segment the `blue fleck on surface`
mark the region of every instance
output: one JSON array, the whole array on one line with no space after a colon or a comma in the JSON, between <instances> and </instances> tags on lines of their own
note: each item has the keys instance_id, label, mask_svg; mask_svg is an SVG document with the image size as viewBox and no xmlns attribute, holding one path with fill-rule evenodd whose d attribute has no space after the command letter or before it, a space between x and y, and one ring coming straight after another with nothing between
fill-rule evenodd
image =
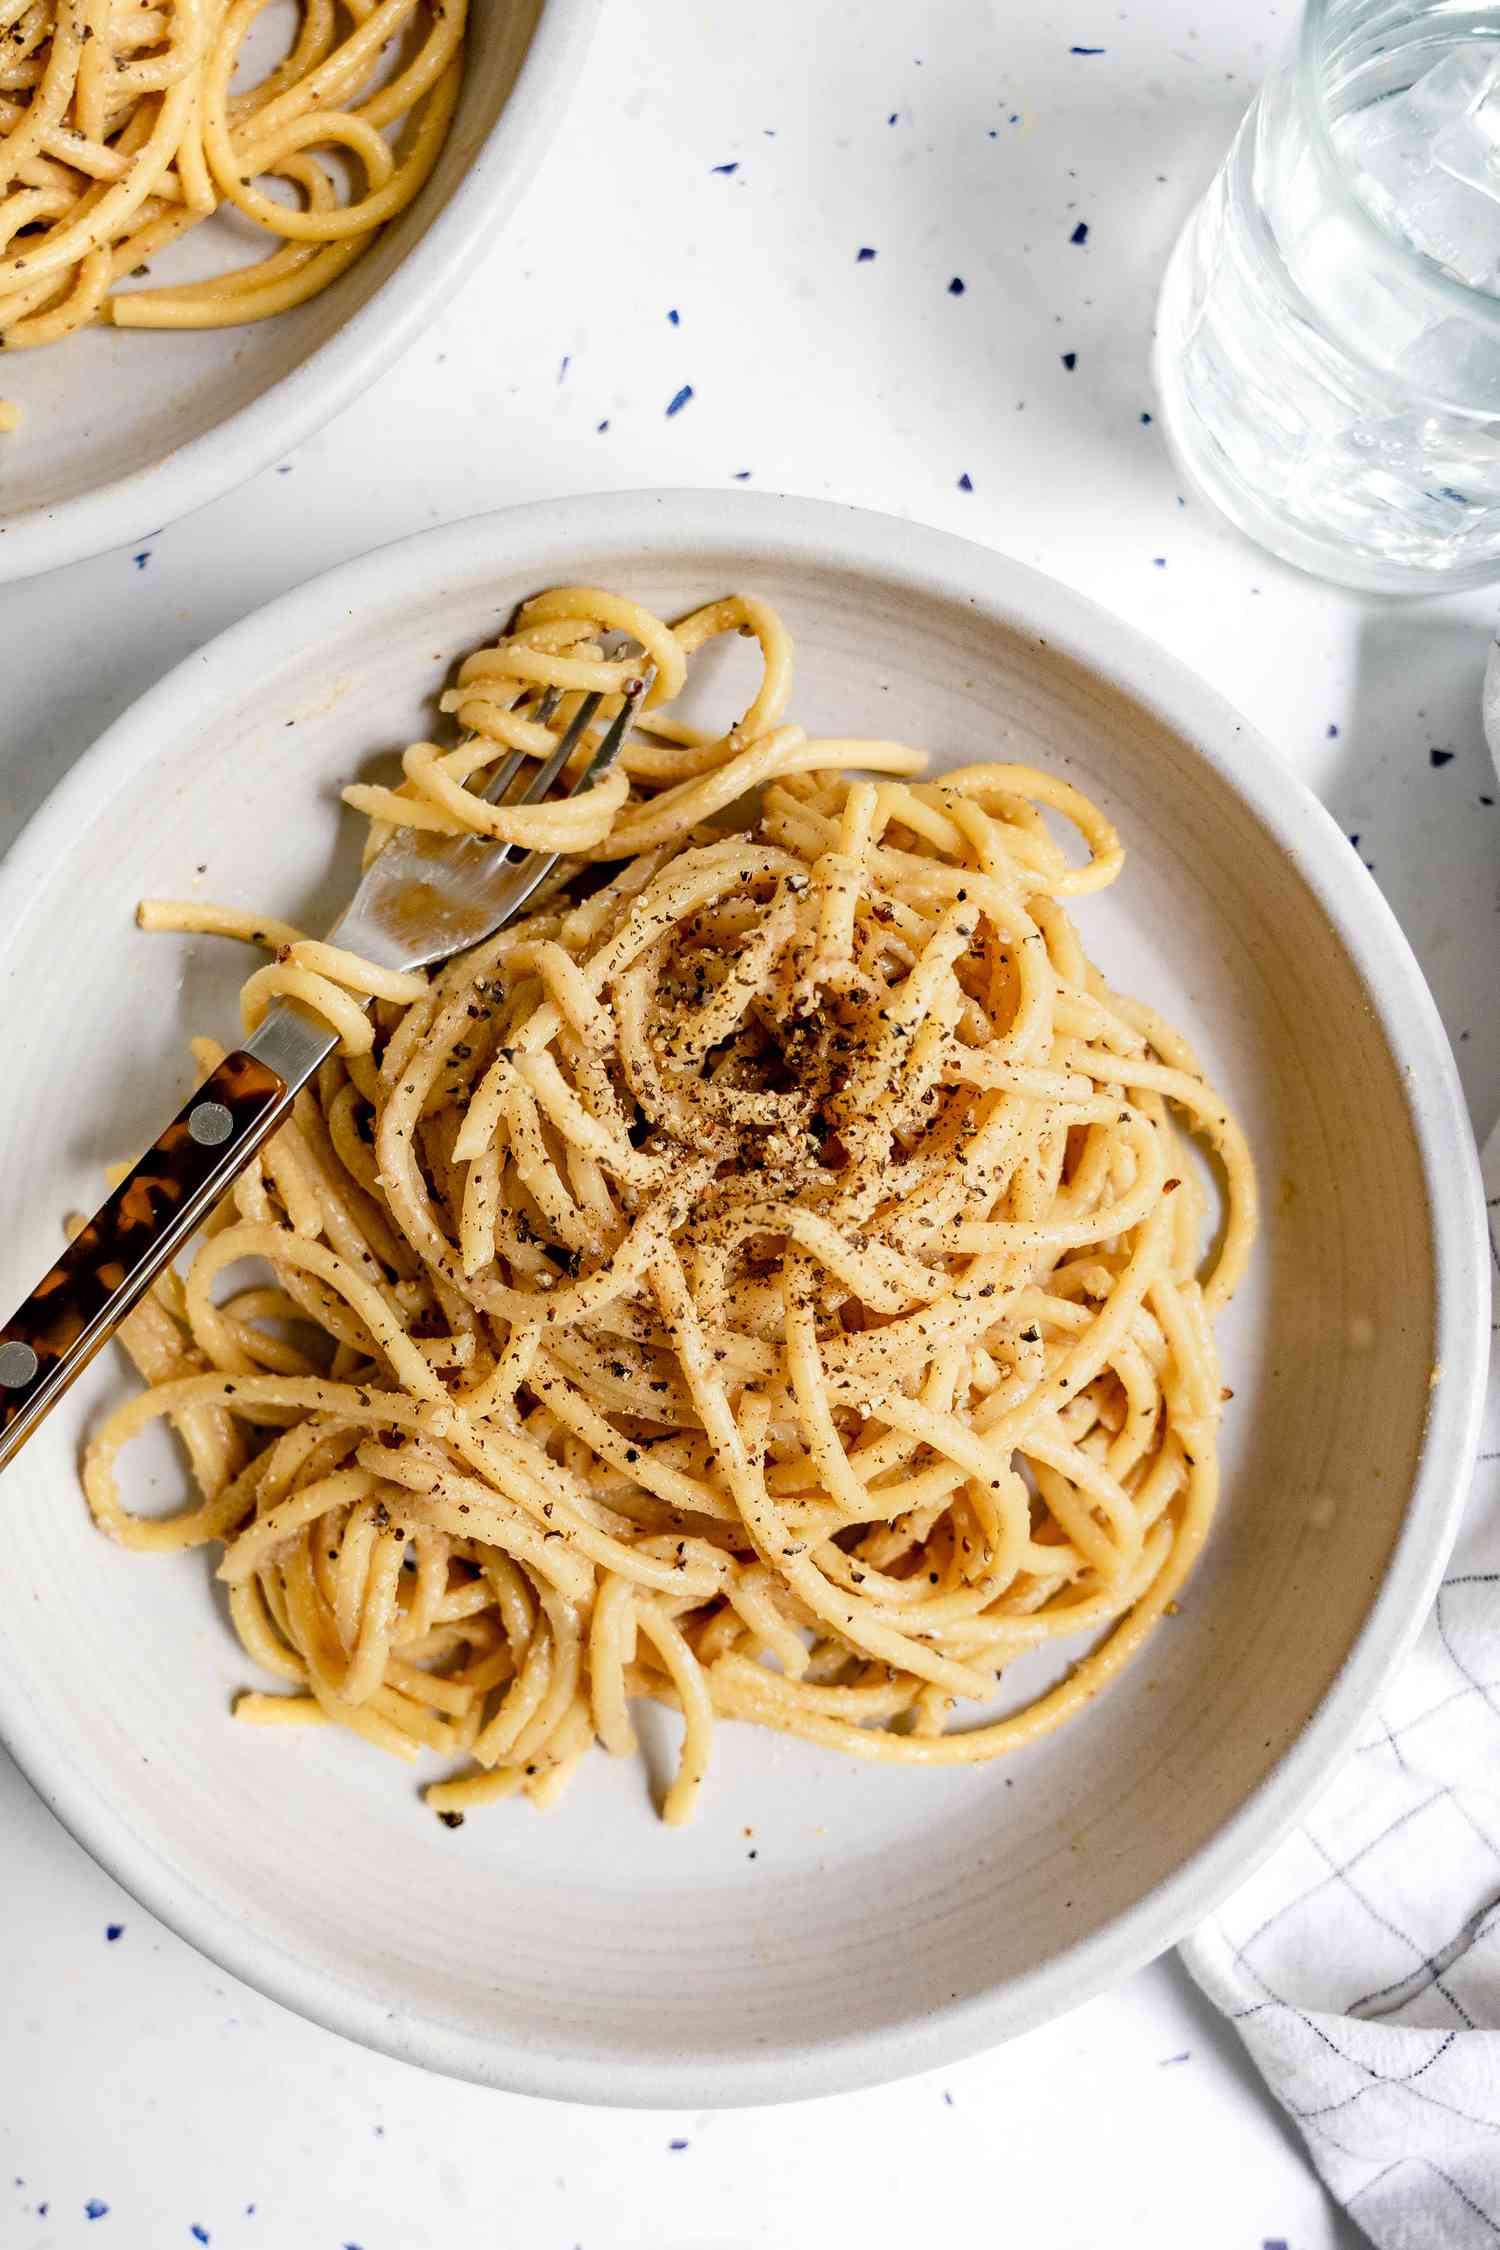
<instances>
[{"instance_id":1,"label":"blue fleck on surface","mask_svg":"<svg viewBox=\"0 0 1500 2250\"><path fill-rule=\"evenodd\" d=\"M677 415L687 403L691 401L694 395L693 385L685 383L674 395L665 409L666 418L671 418Z\"/></svg>"},{"instance_id":2,"label":"blue fleck on surface","mask_svg":"<svg viewBox=\"0 0 1500 2250\"><path fill-rule=\"evenodd\" d=\"M1080 221L1075 226L1070 236L1070 242L1074 245L1082 246L1087 243L1089 232L1088 222Z\"/></svg>"},{"instance_id":3,"label":"blue fleck on surface","mask_svg":"<svg viewBox=\"0 0 1500 2250\"><path fill-rule=\"evenodd\" d=\"M878 253L874 247L866 245L858 248L856 262L862 263L874 261Z\"/></svg>"},{"instance_id":4,"label":"blue fleck on surface","mask_svg":"<svg viewBox=\"0 0 1500 2250\"><path fill-rule=\"evenodd\" d=\"M680 2138L669 2141L668 2147L670 2152L679 2152L687 2150L690 2145L688 2140Z\"/></svg>"},{"instance_id":5,"label":"blue fleck on surface","mask_svg":"<svg viewBox=\"0 0 1500 2250\"><path fill-rule=\"evenodd\" d=\"M749 481L752 475L752 471L748 469L743 469L733 473L734 475L734 481Z\"/></svg>"},{"instance_id":6,"label":"blue fleck on surface","mask_svg":"<svg viewBox=\"0 0 1500 2250\"><path fill-rule=\"evenodd\" d=\"M1190 2051L1185 2050L1179 2053L1161 2059L1158 2067L1166 2067L1187 2062L1190 2058Z\"/></svg>"},{"instance_id":7,"label":"blue fleck on surface","mask_svg":"<svg viewBox=\"0 0 1500 2250\"><path fill-rule=\"evenodd\" d=\"M713 174L721 176L731 176L737 172L739 167L737 160L713 166L711 170Z\"/></svg>"},{"instance_id":8,"label":"blue fleck on surface","mask_svg":"<svg viewBox=\"0 0 1500 2250\"><path fill-rule=\"evenodd\" d=\"M951 2091L945 2089L942 2094L942 2100L945 2106L954 2107L954 2099Z\"/></svg>"},{"instance_id":9,"label":"blue fleck on surface","mask_svg":"<svg viewBox=\"0 0 1500 2250\"><path fill-rule=\"evenodd\" d=\"M955 275L948 284L948 294L956 297L964 295L966 286L962 278Z\"/></svg>"},{"instance_id":10,"label":"blue fleck on surface","mask_svg":"<svg viewBox=\"0 0 1500 2250\"><path fill-rule=\"evenodd\" d=\"M609 419L605 418L596 425L596 434L601 434L608 431L610 424Z\"/></svg>"},{"instance_id":11,"label":"blue fleck on surface","mask_svg":"<svg viewBox=\"0 0 1500 2250\"><path fill-rule=\"evenodd\" d=\"M1333 740L1338 738L1340 729L1336 723L1330 722L1327 726L1326 731L1327 739Z\"/></svg>"},{"instance_id":12,"label":"blue fleck on surface","mask_svg":"<svg viewBox=\"0 0 1500 2250\"><path fill-rule=\"evenodd\" d=\"M887 121L888 126L895 126L898 121L898 111L888 114Z\"/></svg>"},{"instance_id":13,"label":"blue fleck on surface","mask_svg":"<svg viewBox=\"0 0 1500 2250\"><path fill-rule=\"evenodd\" d=\"M84 2208L86 2218L92 2222L108 2215L109 2209L108 2204L98 2198L90 2198L85 2204Z\"/></svg>"},{"instance_id":14,"label":"blue fleck on surface","mask_svg":"<svg viewBox=\"0 0 1500 2250\"><path fill-rule=\"evenodd\" d=\"M667 320L674 328L680 326L680 314L678 308L670 308L667 313Z\"/></svg>"},{"instance_id":15,"label":"blue fleck on surface","mask_svg":"<svg viewBox=\"0 0 1500 2250\"><path fill-rule=\"evenodd\" d=\"M560 361L557 380L560 385L566 378L571 362L571 356L565 353Z\"/></svg>"},{"instance_id":16,"label":"blue fleck on surface","mask_svg":"<svg viewBox=\"0 0 1500 2250\"><path fill-rule=\"evenodd\" d=\"M200 2244L208 2244L211 2239L208 2230L199 2223L193 2223L189 2230L191 2237Z\"/></svg>"},{"instance_id":17,"label":"blue fleck on surface","mask_svg":"<svg viewBox=\"0 0 1500 2250\"><path fill-rule=\"evenodd\" d=\"M1142 410L1139 416L1139 420L1142 426L1147 426L1151 425L1153 418L1152 414L1148 411Z\"/></svg>"},{"instance_id":18,"label":"blue fleck on surface","mask_svg":"<svg viewBox=\"0 0 1500 2250\"><path fill-rule=\"evenodd\" d=\"M1161 569L1166 568L1166 558L1163 556L1157 556L1152 558L1154 567Z\"/></svg>"},{"instance_id":19,"label":"blue fleck on surface","mask_svg":"<svg viewBox=\"0 0 1500 2250\"><path fill-rule=\"evenodd\" d=\"M112 1943L117 1941L123 1934L125 1925L118 1923L106 1924L105 1935L106 1941Z\"/></svg>"},{"instance_id":20,"label":"blue fleck on surface","mask_svg":"<svg viewBox=\"0 0 1500 2250\"><path fill-rule=\"evenodd\" d=\"M283 464L278 466L276 474L283 476L293 473L293 464Z\"/></svg>"},{"instance_id":21,"label":"blue fleck on surface","mask_svg":"<svg viewBox=\"0 0 1500 2250\"><path fill-rule=\"evenodd\" d=\"M1429 750L1429 763L1434 768L1441 768L1451 762L1455 754L1450 750L1433 746Z\"/></svg>"},{"instance_id":22,"label":"blue fleck on surface","mask_svg":"<svg viewBox=\"0 0 1500 2250\"><path fill-rule=\"evenodd\" d=\"M1074 351L1068 351L1061 355L1061 363L1066 370L1072 372L1076 367L1078 354Z\"/></svg>"},{"instance_id":23,"label":"blue fleck on surface","mask_svg":"<svg viewBox=\"0 0 1500 2250\"><path fill-rule=\"evenodd\" d=\"M147 548L133 555L132 560L138 570L145 570L153 550Z\"/></svg>"},{"instance_id":24,"label":"blue fleck on surface","mask_svg":"<svg viewBox=\"0 0 1500 2250\"><path fill-rule=\"evenodd\" d=\"M962 472L958 480L958 490L965 492L972 492L974 488L972 480L968 472Z\"/></svg>"},{"instance_id":25,"label":"blue fleck on surface","mask_svg":"<svg viewBox=\"0 0 1500 2250\"><path fill-rule=\"evenodd\" d=\"M1070 47L1070 53L1075 56L1095 56L1102 55L1106 52L1105 48L1075 44Z\"/></svg>"},{"instance_id":26,"label":"blue fleck on surface","mask_svg":"<svg viewBox=\"0 0 1500 2250\"><path fill-rule=\"evenodd\" d=\"M1285 2238L1276 2238L1272 2239L1263 2239L1262 2250L1288 2250L1288 2244Z\"/></svg>"}]
</instances>

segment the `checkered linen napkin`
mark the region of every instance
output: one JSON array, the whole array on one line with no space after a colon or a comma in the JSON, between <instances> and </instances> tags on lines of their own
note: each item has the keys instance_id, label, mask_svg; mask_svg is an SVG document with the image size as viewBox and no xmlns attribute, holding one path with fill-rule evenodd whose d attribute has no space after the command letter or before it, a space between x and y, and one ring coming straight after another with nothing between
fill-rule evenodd
<instances>
[{"instance_id":1,"label":"checkered linen napkin","mask_svg":"<svg viewBox=\"0 0 1500 2250\"><path fill-rule=\"evenodd\" d=\"M1298 2125L1328 2186L1379 2250L1496 2250L1500 2243L1500 1334L1495 1335L1480 1453L1464 1523L1431 1619L1347 1764L1297 1833L1181 1950L1190 1973L1241 2034L1269 2087ZM1493 1255L1500 1274L1500 1128L1483 1161Z\"/></svg>"}]
</instances>

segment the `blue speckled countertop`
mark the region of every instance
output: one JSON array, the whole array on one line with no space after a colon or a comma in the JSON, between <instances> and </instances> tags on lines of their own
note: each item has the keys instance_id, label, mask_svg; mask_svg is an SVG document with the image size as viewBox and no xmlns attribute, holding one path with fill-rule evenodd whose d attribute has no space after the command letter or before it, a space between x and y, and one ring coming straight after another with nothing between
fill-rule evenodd
<instances>
[{"instance_id":1,"label":"blue speckled countertop","mask_svg":"<svg viewBox=\"0 0 1500 2250\"><path fill-rule=\"evenodd\" d=\"M1477 711L1493 599L1401 606L1327 590L1261 557L1182 497L1154 421L1147 362L1154 288L1173 234L1295 11L1268 1L956 1L928 10L764 0L751 12L669 0L612 0L567 129L507 235L429 336L332 428L235 496L127 551L0 596L4 646L29 655L0 698L0 842L109 718L207 636L314 571L410 530L506 502L613 486L742 484L845 499L964 531L1067 579L1148 631L1233 699L1328 802L1401 918L1439 997L1481 1131L1500 1106L1500 812ZM442 2083L343 2044L228 1982L135 1907L74 1846L0 1758L0 2250L165 2250L194 2242L228 2250L802 2250L819 2239L877 2250L965 2238L1078 2250L1322 2250L1352 2243L1238 2050L1170 1963L998 2055L915 2084L782 2112L664 2116L554 2108Z\"/></svg>"}]
</instances>

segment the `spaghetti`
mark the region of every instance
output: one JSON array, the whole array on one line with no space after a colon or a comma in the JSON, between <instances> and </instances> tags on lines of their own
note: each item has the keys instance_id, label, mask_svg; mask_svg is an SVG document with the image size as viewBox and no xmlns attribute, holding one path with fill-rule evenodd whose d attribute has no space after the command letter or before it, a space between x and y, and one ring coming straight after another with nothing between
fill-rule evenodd
<instances>
[{"instance_id":1,"label":"spaghetti","mask_svg":"<svg viewBox=\"0 0 1500 2250\"><path fill-rule=\"evenodd\" d=\"M691 1813L718 1719L743 1719L895 1765L989 1760L1068 1721L1136 1655L1194 1566L1215 1508L1221 1390L1211 1328L1242 1272L1256 1226L1254 1173L1240 1130L1178 1034L1089 965L1065 907L1118 875L1123 851L1106 817L1067 783L1018 764L974 764L925 781L923 755L889 742L811 739L786 719L792 652L775 613L749 597L716 602L673 628L618 597L566 588L525 604L509 637L469 658L444 703L466 732L458 747L408 749L400 788L349 787L379 846L394 824L479 831L567 853L533 913L430 976L396 977L262 919L189 905L147 905L146 926L258 937L276 956L244 989L248 1023L279 993L328 1016L344 1043L210 1224L185 1276L166 1275L121 1332L149 1388L113 1413L87 1449L83 1481L100 1527L142 1550L225 1542L219 1570L245 1650L281 1687L240 1697L237 1715L263 1725L340 1724L404 1758L428 1748L465 1764L425 1793L445 1819L512 1792L549 1804L593 1743L628 1753L641 1697L677 1708L684 1733L665 1818ZM466 789L512 750L544 757L588 690L603 693L599 728L648 666L654 678L616 776L580 805L494 808ZM722 737L685 726L672 711L694 652L735 630L759 640L763 677L749 709ZM182 1438L199 1496L164 1521L129 1514L114 1478L119 1448L162 1417ZM1014 1660L1085 1637L1091 1650L1021 1707L955 1725L959 1705L994 1702ZM1216 1150L1227 1192L1217 1248L1205 1266L1206 1197L1177 1121ZM218 1278L251 1258L272 1277L219 1300ZM1072 823L1087 848L1077 864L1055 842L1046 815ZM755 790L753 823L719 824Z\"/></svg>"},{"instance_id":2,"label":"spaghetti","mask_svg":"<svg viewBox=\"0 0 1500 2250\"><path fill-rule=\"evenodd\" d=\"M255 84L231 93L231 83L266 0L0 0L0 343L9 350L47 344L94 322L134 328L209 328L261 320L305 301L329 285L415 196L437 160L458 98L466 0L297 0L297 25L288 53ZM278 245L259 261L176 285L123 288L153 257L222 208L236 213ZM0 428L15 426L12 409L0 412Z\"/></svg>"}]
</instances>

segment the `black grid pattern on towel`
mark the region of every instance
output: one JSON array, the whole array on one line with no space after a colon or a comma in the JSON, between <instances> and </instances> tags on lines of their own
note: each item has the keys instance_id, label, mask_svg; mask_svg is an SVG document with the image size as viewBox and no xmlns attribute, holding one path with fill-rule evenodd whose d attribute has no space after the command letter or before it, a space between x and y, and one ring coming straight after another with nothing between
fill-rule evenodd
<instances>
[{"instance_id":1,"label":"black grid pattern on towel","mask_svg":"<svg viewBox=\"0 0 1500 2250\"><path fill-rule=\"evenodd\" d=\"M1295 1881L1296 1860L1281 1863L1289 1892L1236 1941L1218 1924L1231 1968L1223 1980L1246 1997L1227 2011L1265 2058L1273 2089L1345 2196L1351 2214L1382 2241L1416 2244L1409 2217L1390 2234L1383 2223L1394 2191L1408 2213L1415 2198L1434 2248L1500 2242L1500 2099L1486 2115L1484 2072L1465 2067L1467 2034L1500 2026L1474 2021L1472 1988L1456 1992L1452 1977L1477 1950L1489 1952L1500 1932L1500 1568L1474 1568L1471 1553L1443 1580L1416 1666L1373 1719L1353 1758L1342 1798L1336 1785L1286 1850L1301 1853L1307 1880ZM1283 1987L1302 1980L1288 1964L1327 1937L1330 1953L1360 1958L1360 1928L1394 1975L1328 2010L1308 2007ZM1438 1944L1431 1926L1418 1938L1402 1919L1425 1866L1441 1866L1444 1849L1453 1865L1477 1871L1473 1899ZM1492 1369L1489 1441L1477 1458L1481 1476L1500 1459L1500 1365ZM1380 1825L1368 1835L1359 1823L1360 1793L1350 1776L1373 1760L1367 1808ZM1491 1259L1500 1281L1500 1193L1487 1197ZM1380 1771L1400 1796L1381 1820ZM1388 2023L1399 2031L1382 2066L1378 2034ZM1437 2149L1419 2124L1425 2111L1443 2142ZM1306 2096L1323 2080L1316 2098L1297 2098L1300 2048ZM1372 2102L1383 2107L1374 2124L1366 2115ZM1405 2013L1420 2002L1421 2024ZM1462 1763L1454 1779L1454 1740ZM1500 1490L1485 1505L1500 1510Z\"/></svg>"}]
</instances>

